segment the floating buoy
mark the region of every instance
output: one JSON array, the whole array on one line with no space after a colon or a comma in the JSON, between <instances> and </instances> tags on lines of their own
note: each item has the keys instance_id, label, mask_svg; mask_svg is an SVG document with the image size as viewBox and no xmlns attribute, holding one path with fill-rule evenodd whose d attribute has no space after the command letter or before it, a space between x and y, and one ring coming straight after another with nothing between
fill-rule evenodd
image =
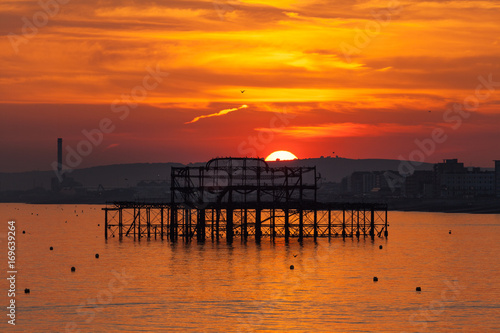
<instances>
[{"instance_id":1,"label":"floating buoy","mask_svg":"<svg viewBox=\"0 0 500 333\"><path fill-rule=\"evenodd\" d=\"M293 270L294 269L294 265L290 265L290 269Z\"/></svg>"},{"instance_id":2,"label":"floating buoy","mask_svg":"<svg viewBox=\"0 0 500 333\"><path fill-rule=\"evenodd\" d=\"M381 245L380 244L379 249L383 249L383 246Z\"/></svg>"},{"instance_id":3,"label":"floating buoy","mask_svg":"<svg viewBox=\"0 0 500 333\"><path fill-rule=\"evenodd\" d=\"M373 277L373 281L376 282L378 281L378 277L374 276L376 277Z\"/></svg>"},{"instance_id":4,"label":"floating buoy","mask_svg":"<svg viewBox=\"0 0 500 333\"><path fill-rule=\"evenodd\" d=\"M52 245L50 248L51 252L53 249Z\"/></svg>"},{"instance_id":5,"label":"floating buoy","mask_svg":"<svg viewBox=\"0 0 500 333\"><path fill-rule=\"evenodd\" d=\"M420 292L421 291L421 287L416 287L416 291Z\"/></svg>"},{"instance_id":6,"label":"floating buoy","mask_svg":"<svg viewBox=\"0 0 500 333\"><path fill-rule=\"evenodd\" d=\"M99 258L99 254L95 254L95 258Z\"/></svg>"},{"instance_id":7,"label":"floating buoy","mask_svg":"<svg viewBox=\"0 0 500 333\"><path fill-rule=\"evenodd\" d=\"M27 294L30 293L30 289L29 288L25 288L24 292Z\"/></svg>"},{"instance_id":8,"label":"floating buoy","mask_svg":"<svg viewBox=\"0 0 500 333\"><path fill-rule=\"evenodd\" d=\"M71 272L75 272L76 268L75 270L75 267L71 267Z\"/></svg>"}]
</instances>

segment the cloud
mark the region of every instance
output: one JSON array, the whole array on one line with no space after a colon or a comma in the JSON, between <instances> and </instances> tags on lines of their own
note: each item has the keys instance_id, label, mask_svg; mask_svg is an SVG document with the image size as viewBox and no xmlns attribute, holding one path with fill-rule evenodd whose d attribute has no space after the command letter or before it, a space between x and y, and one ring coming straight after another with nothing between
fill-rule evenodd
<instances>
[{"instance_id":1,"label":"cloud","mask_svg":"<svg viewBox=\"0 0 500 333\"><path fill-rule=\"evenodd\" d=\"M274 131L289 136L301 138L322 138L345 137L351 137L374 136L386 135L390 133L417 133L423 129L423 126L417 125L404 125L392 123L374 124L350 123L326 123L328 124L323 124L308 126L294 126L276 129L264 128L256 128L257 131Z\"/></svg>"},{"instance_id":2,"label":"cloud","mask_svg":"<svg viewBox=\"0 0 500 333\"><path fill-rule=\"evenodd\" d=\"M229 113L243 108L247 108L249 106L245 105L243 105L241 106L236 108L226 109L219 111L219 112L207 115L204 115L196 117L192 120L188 122L185 122L185 124L188 124L196 122L201 119L205 118L214 117L225 115Z\"/></svg>"}]
</instances>

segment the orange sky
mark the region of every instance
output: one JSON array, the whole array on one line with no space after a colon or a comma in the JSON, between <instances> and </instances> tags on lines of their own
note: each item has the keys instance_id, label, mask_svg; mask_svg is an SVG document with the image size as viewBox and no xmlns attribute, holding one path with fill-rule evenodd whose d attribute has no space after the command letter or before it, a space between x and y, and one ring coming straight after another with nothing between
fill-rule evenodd
<instances>
[{"instance_id":1,"label":"orange sky","mask_svg":"<svg viewBox=\"0 0 500 333\"><path fill-rule=\"evenodd\" d=\"M430 140L436 127L444 131L446 139L425 155L425 162L437 162L444 158L459 158L468 165L493 166L492 159L500 159L500 108L500 1L338 1L246 0L242 1L204 0L143 1L43 0L48 5L44 8L36 1L0 1L0 139L0 171L48 170L56 155L56 137L63 137L65 145L77 150L79 142L87 140L83 132L98 128L102 119L108 119L113 130L103 134L102 141L92 146L76 167L135 162L189 162L204 161L216 156L266 155L276 150L288 150L301 158L337 155L352 158L408 158L419 147L414 141ZM453 110L453 104L468 110L462 113ZM489 90L477 86L490 80Z\"/></svg>"}]
</instances>

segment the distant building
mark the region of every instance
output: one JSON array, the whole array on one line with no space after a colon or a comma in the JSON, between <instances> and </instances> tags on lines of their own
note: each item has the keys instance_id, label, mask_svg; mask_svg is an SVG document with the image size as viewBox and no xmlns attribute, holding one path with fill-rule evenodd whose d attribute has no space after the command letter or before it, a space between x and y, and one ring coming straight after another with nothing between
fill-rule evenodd
<instances>
[{"instance_id":1,"label":"distant building","mask_svg":"<svg viewBox=\"0 0 500 333\"><path fill-rule=\"evenodd\" d=\"M434 180L435 194L437 197L450 198L468 198L477 197L494 196L496 191L495 184L495 179L496 173L491 171L483 171L479 168L475 168L469 169L464 167L463 163L458 163L458 159L450 159L434 165Z\"/></svg>"},{"instance_id":2,"label":"distant building","mask_svg":"<svg viewBox=\"0 0 500 333\"><path fill-rule=\"evenodd\" d=\"M375 171L371 172L367 171L358 171L343 179L341 185L341 191L343 194L359 196L374 196L378 197L382 196L399 195L401 192L401 183L393 181L398 175L397 171L387 170L389 171Z\"/></svg>"},{"instance_id":3,"label":"distant building","mask_svg":"<svg viewBox=\"0 0 500 333\"><path fill-rule=\"evenodd\" d=\"M496 197L500 197L500 160L495 160L495 193Z\"/></svg>"},{"instance_id":4,"label":"distant building","mask_svg":"<svg viewBox=\"0 0 500 333\"><path fill-rule=\"evenodd\" d=\"M419 198L423 197L426 198L433 197L435 192L434 189L434 172L429 170L415 170L413 174L410 175L405 178L405 193L406 197L413 198Z\"/></svg>"}]
</instances>

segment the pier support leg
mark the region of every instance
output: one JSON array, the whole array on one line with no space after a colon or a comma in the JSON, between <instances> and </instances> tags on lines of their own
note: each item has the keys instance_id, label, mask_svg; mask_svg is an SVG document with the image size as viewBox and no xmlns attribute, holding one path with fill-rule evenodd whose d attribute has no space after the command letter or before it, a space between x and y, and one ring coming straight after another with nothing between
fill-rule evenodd
<instances>
[{"instance_id":1,"label":"pier support leg","mask_svg":"<svg viewBox=\"0 0 500 333\"><path fill-rule=\"evenodd\" d=\"M105 212L105 230L104 234L105 236L105 240L109 239L108 238L108 210L106 207Z\"/></svg>"},{"instance_id":2,"label":"pier support leg","mask_svg":"<svg viewBox=\"0 0 500 333\"><path fill-rule=\"evenodd\" d=\"M197 210L197 241L200 242L204 242L205 240L205 211L204 209L201 209Z\"/></svg>"},{"instance_id":3,"label":"pier support leg","mask_svg":"<svg viewBox=\"0 0 500 333\"><path fill-rule=\"evenodd\" d=\"M248 236L248 210L249 209L245 208L243 214L243 218L242 235L242 239L246 241Z\"/></svg>"},{"instance_id":4,"label":"pier support leg","mask_svg":"<svg viewBox=\"0 0 500 333\"><path fill-rule=\"evenodd\" d=\"M232 208L228 208L226 211L226 239L228 243L232 243L233 239L234 232L233 219L233 210Z\"/></svg>"},{"instance_id":5,"label":"pier support leg","mask_svg":"<svg viewBox=\"0 0 500 333\"><path fill-rule=\"evenodd\" d=\"M151 236L151 226L150 211L150 207L146 208L146 216L147 222L146 220L147 226L147 236L149 240Z\"/></svg>"},{"instance_id":6,"label":"pier support leg","mask_svg":"<svg viewBox=\"0 0 500 333\"><path fill-rule=\"evenodd\" d=\"M342 230L342 236L345 241L346 233L346 227L345 214L346 212L344 207L343 209L343 213Z\"/></svg>"},{"instance_id":7,"label":"pier support leg","mask_svg":"<svg viewBox=\"0 0 500 333\"><path fill-rule=\"evenodd\" d=\"M329 208L328 213L328 237L330 240L331 236L331 230L332 226L331 215L331 211Z\"/></svg>"},{"instance_id":8,"label":"pier support leg","mask_svg":"<svg viewBox=\"0 0 500 333\"><path fill-rule=\"evenodd\" d=\"M304 235L303 224L303 211L301 207L299 210L299 242L302 242L303 240Z\"/></svg>"},{"instance_id":9,"label":"pier support leg","mask_svg":"<svg viewBox=\"0 0 500 333\"><path fill-rule=\"evenodd\" d=\"M122 209L120 206L119 211L119 238L121 241L123 234L123 226L122 213Z\"/></svg>"},{"instance_id":10,"label":"pier support leg","mask_svg":"<svg viewBox=\"0 0 500 333\"><path fill-rule=\"evenodd\" d=\"M288 242L289 240L290 235L289 222L289 210L287 207L285 210L285 219L284 223L285 233L285 242Z\"/></svg>"},{"instance_id":11,"label":"pier support leg","mask_svg":"<svg viewBox=\"0 0 500 333\"><path fill-rule=\"evenodd\" d=\"M171 209L170 214L171 212L170 225L170 239L173 243L176 239L177 233L177 208L174 206L172 206Z\"/></svg>"},{"instance_id":12,"label":"pier support leg","mask_svg":"<svg viewBox=\"0 0 500 333\"><path fill-rule=\"evenodd\" d=\"M161 208L160 211L160 216L161 232L161 240L165 239L164 238L164 208Z\"/></svg>"},{"instance_id":13,"label":"pier support leg","mask_svg":"<svg viewBox=\"0 0 500 333\"><path fill-rule=\"evenodd\" d=\"M388 235L388 226L387 211L387 207L385 210L385 227L384 236L387 237Z\"/></svg>"},{"instance_id":14,"label":"pier support leg","mask_svg":"<svg viewBox=\"0 0 500 333\"><path fill-rule=\"evenodd\" d=\"M261 225L261 209L259 208L257 208L255 212L255 241L258 243L260 243L261 238L262 234Z\"/></svg>"},{"instance_id":15,"label":"pier support leg","mask_svg":"<svg viewBox=\"0 0 500 333\"><path fill-rule=\"evenodd\" d=\"M373 241L375 234L375 222L374 213L374 209L372 206L371 211L370 229L369 234Z\"/></svg>"},{"instance_id":16,"label":"pier support leg","mask_svg":"<svg viewBox=\"0 0 500 333\"><path fill-rule=\"evenodd\" d=\"M359 218L360 211L358 207L356 214L357 218L356 228L357 226L356 231L356 236L359 240L360 234L360 222L359 220L360 216Z\"/></svg>"},{"instance_id":17,"label":"pier support leg","mask_svg":"<svg viewBox=\"0 0 500 333\"><path fill-rule=\"evenodd\" d=\"M318 210L314 209L314 223L313 221L314 227L314 239L316 242L318 235L318 226L317 215L317 211Z\"/></svg>"}]
</instances>

